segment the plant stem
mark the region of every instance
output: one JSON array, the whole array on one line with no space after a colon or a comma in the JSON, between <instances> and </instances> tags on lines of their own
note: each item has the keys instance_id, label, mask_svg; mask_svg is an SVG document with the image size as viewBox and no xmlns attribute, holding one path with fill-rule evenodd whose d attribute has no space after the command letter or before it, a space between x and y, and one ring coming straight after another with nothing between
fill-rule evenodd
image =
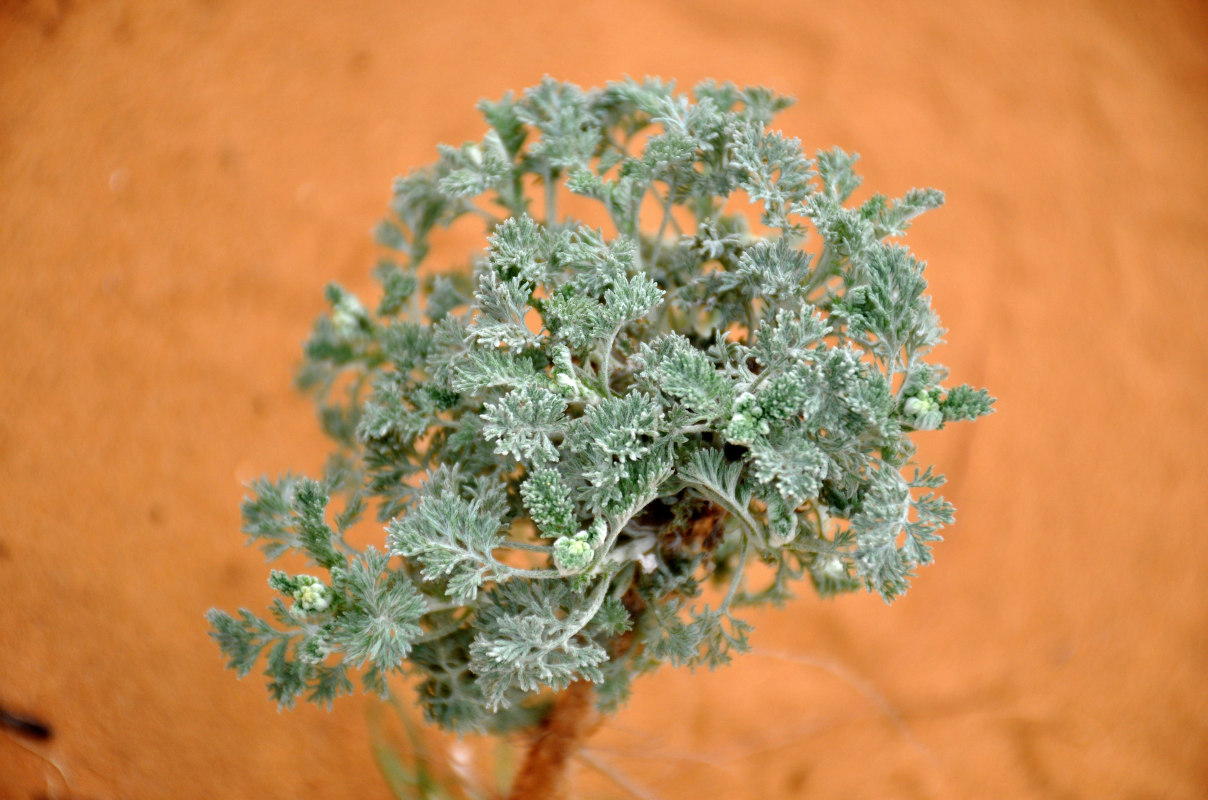
<instances>
[{"instance_id":1,"label":"plant stem","mask_svg":"<svg viewBox=\"0 0 1208 800\"><path fill-rule=\"evenodd\" d=\"M595 694L591 682L577 681L556 696L553 708L542 724L531 744L508 796L509 800L551 800L564 796L564 783L570 760L599 725L600 716L595 707Z\"/></svg>"},{"instance_id":2,"label":"plant stem","mask_svg":"<svg viewBox=\"0 0 1208 800\"><path fill-rule=\"evenodd\" d=\"M621 329L620 325L609 335L600 370L600 378L601 388L604 396L608 397L613 395L610 384L611 379L612 359L612 351L615 345L616 339Z\"/></svg>"},{"instance_id":3,"label":"plant stem","mask_svg":"<svg viewBox=\"0 0 1208 800\"><path fill-rule=\"evenodd\" d=\"M557 184L552 173L552 169L547 169L544 175L545 181L545 201L546 223L547 228L554 229L558 226L556 207L556 198Z\"/></svg>"},{"instance_id":4,"label":"plant stem","mask_svg":"<svg viewBox=\"0 0 1208 800\"><path fill-rule=\"evenodd\" d=\"M664 238L668 224L672 219L672 210L674 203L675 183L673 179L669 184L667 200L664 206L664 213L657 233L655 239L653 253L651 259L652 265L657 265L659 256L661 253Z\"/></svg>"}]
</instances>

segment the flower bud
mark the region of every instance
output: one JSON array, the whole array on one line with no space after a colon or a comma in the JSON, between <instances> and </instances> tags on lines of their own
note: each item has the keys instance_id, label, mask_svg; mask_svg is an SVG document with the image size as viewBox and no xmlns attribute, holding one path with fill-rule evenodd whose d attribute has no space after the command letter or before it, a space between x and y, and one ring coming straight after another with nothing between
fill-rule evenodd
<instances>
[{"instance_id":1,"label":"flower bud","mask_svg":"<svg viewBox=\"0 0 1208 800\"><path fill-rule=\"evenodd\" d=\"M291 608L291 612L296 616L306 616L312 613L320 613L328 609L333 599L333 593L330 587L323 583L318 579L308 575L300 575L295 578L296 587L292 594L296 601Z\"/></svg>"},{"instance_id":2,"label":"flower bud","mask_svg":"<svg viewBox=\"0 0 1208 800\"><path fill-rule=\"evenodd\" d=\"M564 537L556 541L554 545L554 560L556 568L564 575L575 574L587 568L593 560L594 550L587 541L586 532L581 532L572 537Z\"/></svg>"}]
</instances>

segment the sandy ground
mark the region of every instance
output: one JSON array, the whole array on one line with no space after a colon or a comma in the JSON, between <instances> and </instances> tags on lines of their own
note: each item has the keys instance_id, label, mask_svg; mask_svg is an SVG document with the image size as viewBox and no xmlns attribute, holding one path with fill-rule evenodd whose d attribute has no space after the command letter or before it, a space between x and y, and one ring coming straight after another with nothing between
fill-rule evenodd
<instances>
[{"instance_id":1,"label":"sandy ground","mask_svg":"<svg viewBox=\"0 0 1208 800\"><path fill-rule=\"evenodd\" d=\"M948 473L960 520L908 597L891 608L868 596L823 603L810 596L758 618L755 655L718 674L663 673L640 683L631 705L598 736L596 753L663 797L1200 798L1208 795L1208 557L1204 392L1208 375L1208 163L1208 14L1192 3L837 3L628 0L547 8L535 3L0 1L0 6L0 650L0 704L49 720L57 736L36 750L59 761L80 798L386 798L370 759L361 701L278 715L255 677L236 683L205 634L204 609L265 602L265 568L238 536L241 483L262 472L318 468L325 450L307 402L291 391L291 370L329 278L365 290L374 253L367 232L386 205L391 177L432 158L436 143L480 136L474 101L535 83L545 72L589 86L626 74L767 83L800 98L781 124L813 148L836 144L864 153L865 186L895 194L919 184L945 189L950 203L911 232L952 340L942 353L957 379L987 385L1001 399L996 417L924 442L924 452ZM0 798L67 797L45 762L0 734ZM604 797L599 783L583 780L585 796Z\"/></svg>"}]
</instances>

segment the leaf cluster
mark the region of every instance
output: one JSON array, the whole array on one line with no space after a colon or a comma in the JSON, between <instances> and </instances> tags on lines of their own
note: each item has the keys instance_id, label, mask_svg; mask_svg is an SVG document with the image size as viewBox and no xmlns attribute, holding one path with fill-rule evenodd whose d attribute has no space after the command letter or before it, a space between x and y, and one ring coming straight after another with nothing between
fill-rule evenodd
<instances>
[{"instance_id":1,"label":"leaf cluster","mask_svg":"<svg viewBox=\"0 0 1208 800\"><path fill-rule=\"evenodd\" d=\"M374 272L381 295L369 304L334 284L306 349L298 383L313 395L336 451L320 482L291 476L254 482L244 508L245 532L271 558L300 553L319 575L273 572L270 617L211 611L212 634L241 676L264 656L271 695L284 706L301 696L323 703L351 688L350 672L360 670L365 688L382 692L391 673L412 673L427 717L452 730L505 730L530 719L545 693L581 679L596 682L606 708L623 702L633 676L662 665L716 666L748 648L747 606L783 602L807 578L823 597L864 587L890 600L904 592L954 512L935 492L943 478L914 461L912 433L990 414L994 400L982 389L943 386L948 371L931 358L944 333L926 290L925 267L899 240L915 217L943 202L934 189L857 202L856 156L835 148L811 155L768 123L791 101L768 90L706 82L687 95L661 80L623 81L590 91L548 79L523 93L480 104L488 129L481 140L439 149L439 160L396 181L390 215L376 231L386 254ZM483 219L485 247L462 273L422 271L435 232L465 215ZM385 551L351 547L344 532L370 510L386 528ZM564 201L573 196L597 208L603 227L572 218ZM756 205L758 224L748 220L743 203Z\"/></svg>"}]
</instances>

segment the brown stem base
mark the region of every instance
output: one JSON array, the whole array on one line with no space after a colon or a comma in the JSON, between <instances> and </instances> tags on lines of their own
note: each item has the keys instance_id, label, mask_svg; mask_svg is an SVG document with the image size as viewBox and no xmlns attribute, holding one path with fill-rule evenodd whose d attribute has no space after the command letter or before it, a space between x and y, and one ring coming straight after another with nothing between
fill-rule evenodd
<instances>
[{"instance_id":1,"label":"brown stem base","mask_svg":"<svg viewBox=\"0 0 1208 800\"><path fill-rule=\"evenodd\" d=\"M572 684L555 698L554 706L530 745L527 753L508 796L508 800L552 800L563 796L565 778L571 757L600 724L600 716L595 707L594 690L591 683L580 681Z\"/></svg>"}]
</instances>

